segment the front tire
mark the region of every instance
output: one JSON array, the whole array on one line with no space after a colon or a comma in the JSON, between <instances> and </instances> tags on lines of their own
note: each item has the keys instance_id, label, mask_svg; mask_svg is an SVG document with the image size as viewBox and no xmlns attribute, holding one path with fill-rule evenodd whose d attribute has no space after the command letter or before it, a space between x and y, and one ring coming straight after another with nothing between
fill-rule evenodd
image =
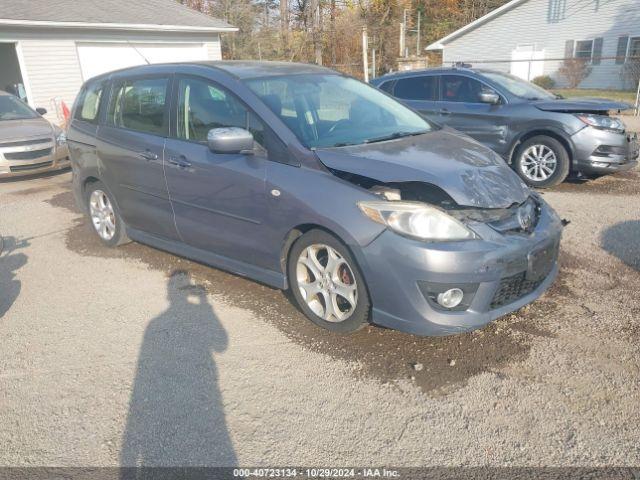
<instances>
[{"instance_id":1,"label":"front tire","mask_svg":"<svg viewBox=\"0 0 640 480\"><path fill-rule=\"evenodd\" d=\"M364 279L354 259L345 245L329 233L319 230L311 230L297 240L290 251L287 268L290 288L298 306L311 321L323 328L333 332L346 333L354 332L368 324L370 311L370 300Z\"/></svg>"},{"instance_id":2,"label":"front tire","mask_svg":"<svg viewBox=\"0 0 640 480\"><path fill-rule=\"evenodd\" d=\"M119 213L117 206L107 188L102 182L96 181L87 186L85 194L85 198L86 210L93 230L104 245L111 247L115 247L130 242L126 234L126 227Z\"/></svg>"},{"instance_id":3,"label":"front tire","mask_svg":"<svg viewBox=\"0 0 640 480\"><path fill-rule=\"evenodd\" d=\"M566 149L557 139L547 136L541 135L530 138L517 149L514 165L516 172L527 185L536 188L548 188L562 183L568 175L570 168L570 158Z\"/></svg>"}]
</instances>

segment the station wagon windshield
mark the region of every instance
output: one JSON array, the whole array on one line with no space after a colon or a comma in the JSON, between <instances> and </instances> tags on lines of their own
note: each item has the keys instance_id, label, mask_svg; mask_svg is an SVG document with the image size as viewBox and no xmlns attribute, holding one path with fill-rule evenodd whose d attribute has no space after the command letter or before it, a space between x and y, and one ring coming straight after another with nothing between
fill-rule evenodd
<instances>
[{"instance_id":1,"label":"station wagon windshield","mask_svg":"<svg viewBox=\"0 0 640 480\"><path fill-rule=\"evenodd\" d=\"M20 120L37 118L38 115L29 107L16 97L9 95L0 95L0 120Z\"/></svg>"},{"instance_id":2,"label":"station wagon windshield","mask_svg":"<svg viewBox=\"0 0 640 480\"><path fill-rule=\"evenodd\" d=\"M377 142L425 133L433 129L431 125L417 114L375 89L354 79L337 75L292 75L246 80L247 84L264 102L292 131L303 144L310 148L336 147Z\"/></svg>"},{"instance_id":3,"label":"station wagon windshield","mask_svg":"<svg viewBox=\"0 0 640 480\"><path fill-rule=\"evenodd\" d=\"M483 71L482 74L515 96L529 100L545 100L556 99L555 95L532 83L523 80L513 75L496 72L491 72Z\"/></svg>"}]
</instances>

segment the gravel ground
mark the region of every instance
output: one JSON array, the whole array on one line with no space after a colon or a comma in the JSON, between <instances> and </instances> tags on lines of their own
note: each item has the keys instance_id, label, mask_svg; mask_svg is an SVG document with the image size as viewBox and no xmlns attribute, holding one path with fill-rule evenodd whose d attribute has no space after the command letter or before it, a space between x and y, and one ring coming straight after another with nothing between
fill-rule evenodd
<instances>
[{"instance_id":1,"label":"gravel ground","mask_svg":"<svg viewBox=\"0 0 640 480\"><path fill-rule=\"evenodd\" d=\"M421 338L373 327L344 338L319 330L302 317L283 292L134 243L111 251L100 246L73 205L68 174L0 183L0 233L4 238L0 267L0 466L230 465L378 465L569 466L640 465L640 175L637 171L580 183L566 183L543 195L569 223L561 248L561 273L553 288L537 302L474 333L444 338Z\"/></svg>"}]
</instances>

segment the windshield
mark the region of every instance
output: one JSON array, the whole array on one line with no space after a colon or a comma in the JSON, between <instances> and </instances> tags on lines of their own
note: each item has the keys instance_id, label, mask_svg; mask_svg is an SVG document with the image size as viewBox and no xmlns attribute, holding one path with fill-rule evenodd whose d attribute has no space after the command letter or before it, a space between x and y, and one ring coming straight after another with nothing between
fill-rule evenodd
<instances>
[{"instance_id":1,"label":"windshield","mask_svg":"<svg viewBox=\"0 0 640 480\"><path fill-rule=\"evenodd\" d=\"M265 103L294 133L303 144L310 148L336 147L369 143L429 132L433 127L419 115L377 90L354 79L337 75L293 75L246 80L247 84Z\"/></svg>"},{"instance_id":2,"label":"windshield","mask_svg":"<svg viewBox=\"0 0 640 480\"><path fill-rule=\"evenodd\" d=\"M539 100L556 99L555 95L534 84L521 79L513 75L495 72L482 72L482 74L499 85L512 94L518 97L530 100Z\"/></svg>"},{"instance_id":3,"label":"windshield","mask_svg":"<svg viewBox=\"0 0 640 480\"><path fill-rule=\"evenodd\" d=\"M0 95L0 120L19 120L36 118L39 115L28 106L15 96L9 95Z\"/></svg>"}]
</instances>

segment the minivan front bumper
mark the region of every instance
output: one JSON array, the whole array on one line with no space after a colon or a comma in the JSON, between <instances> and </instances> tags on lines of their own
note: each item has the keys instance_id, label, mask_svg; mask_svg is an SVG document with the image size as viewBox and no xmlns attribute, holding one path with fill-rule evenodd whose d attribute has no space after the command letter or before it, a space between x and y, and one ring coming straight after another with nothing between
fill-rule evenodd
<instances>
[{"instance_id":1,"label":"minivan front bumper","mask_svg":"<svg viewBox=\"0 0 640 480\"><path fill-rule=\"evenodd\" d=\"M387 230L357 254L366 279L372 302L372 321L377 324L413 334L433 336L456 334L476 329L535 300L553 283L558 271L557 259L562 228L561 221L551 208L543 203L538 224L531 234L510 233L502 234L483 223L473 226L483 239L461 242L427 243L405 238ZM438 305L433 299L440 288L461 288L465 293L464 308L448 310ZM540 256L540 251L545 253L545 270L534 278L532 274L532 259Z\"/></svg>"},{"instance_id":2,"label":"minivan front bumper","mask_svg":"<svg viewBox=\"0 0 640 480\"><path fill-rule=\"evenodd\" d=\"M572 136L572 140L575 147L575 169L586 174L605 174L629 170L638 164L639 148L637 133L621 133L589 127L582 129Z\"/></svg>"}]
</instances>

